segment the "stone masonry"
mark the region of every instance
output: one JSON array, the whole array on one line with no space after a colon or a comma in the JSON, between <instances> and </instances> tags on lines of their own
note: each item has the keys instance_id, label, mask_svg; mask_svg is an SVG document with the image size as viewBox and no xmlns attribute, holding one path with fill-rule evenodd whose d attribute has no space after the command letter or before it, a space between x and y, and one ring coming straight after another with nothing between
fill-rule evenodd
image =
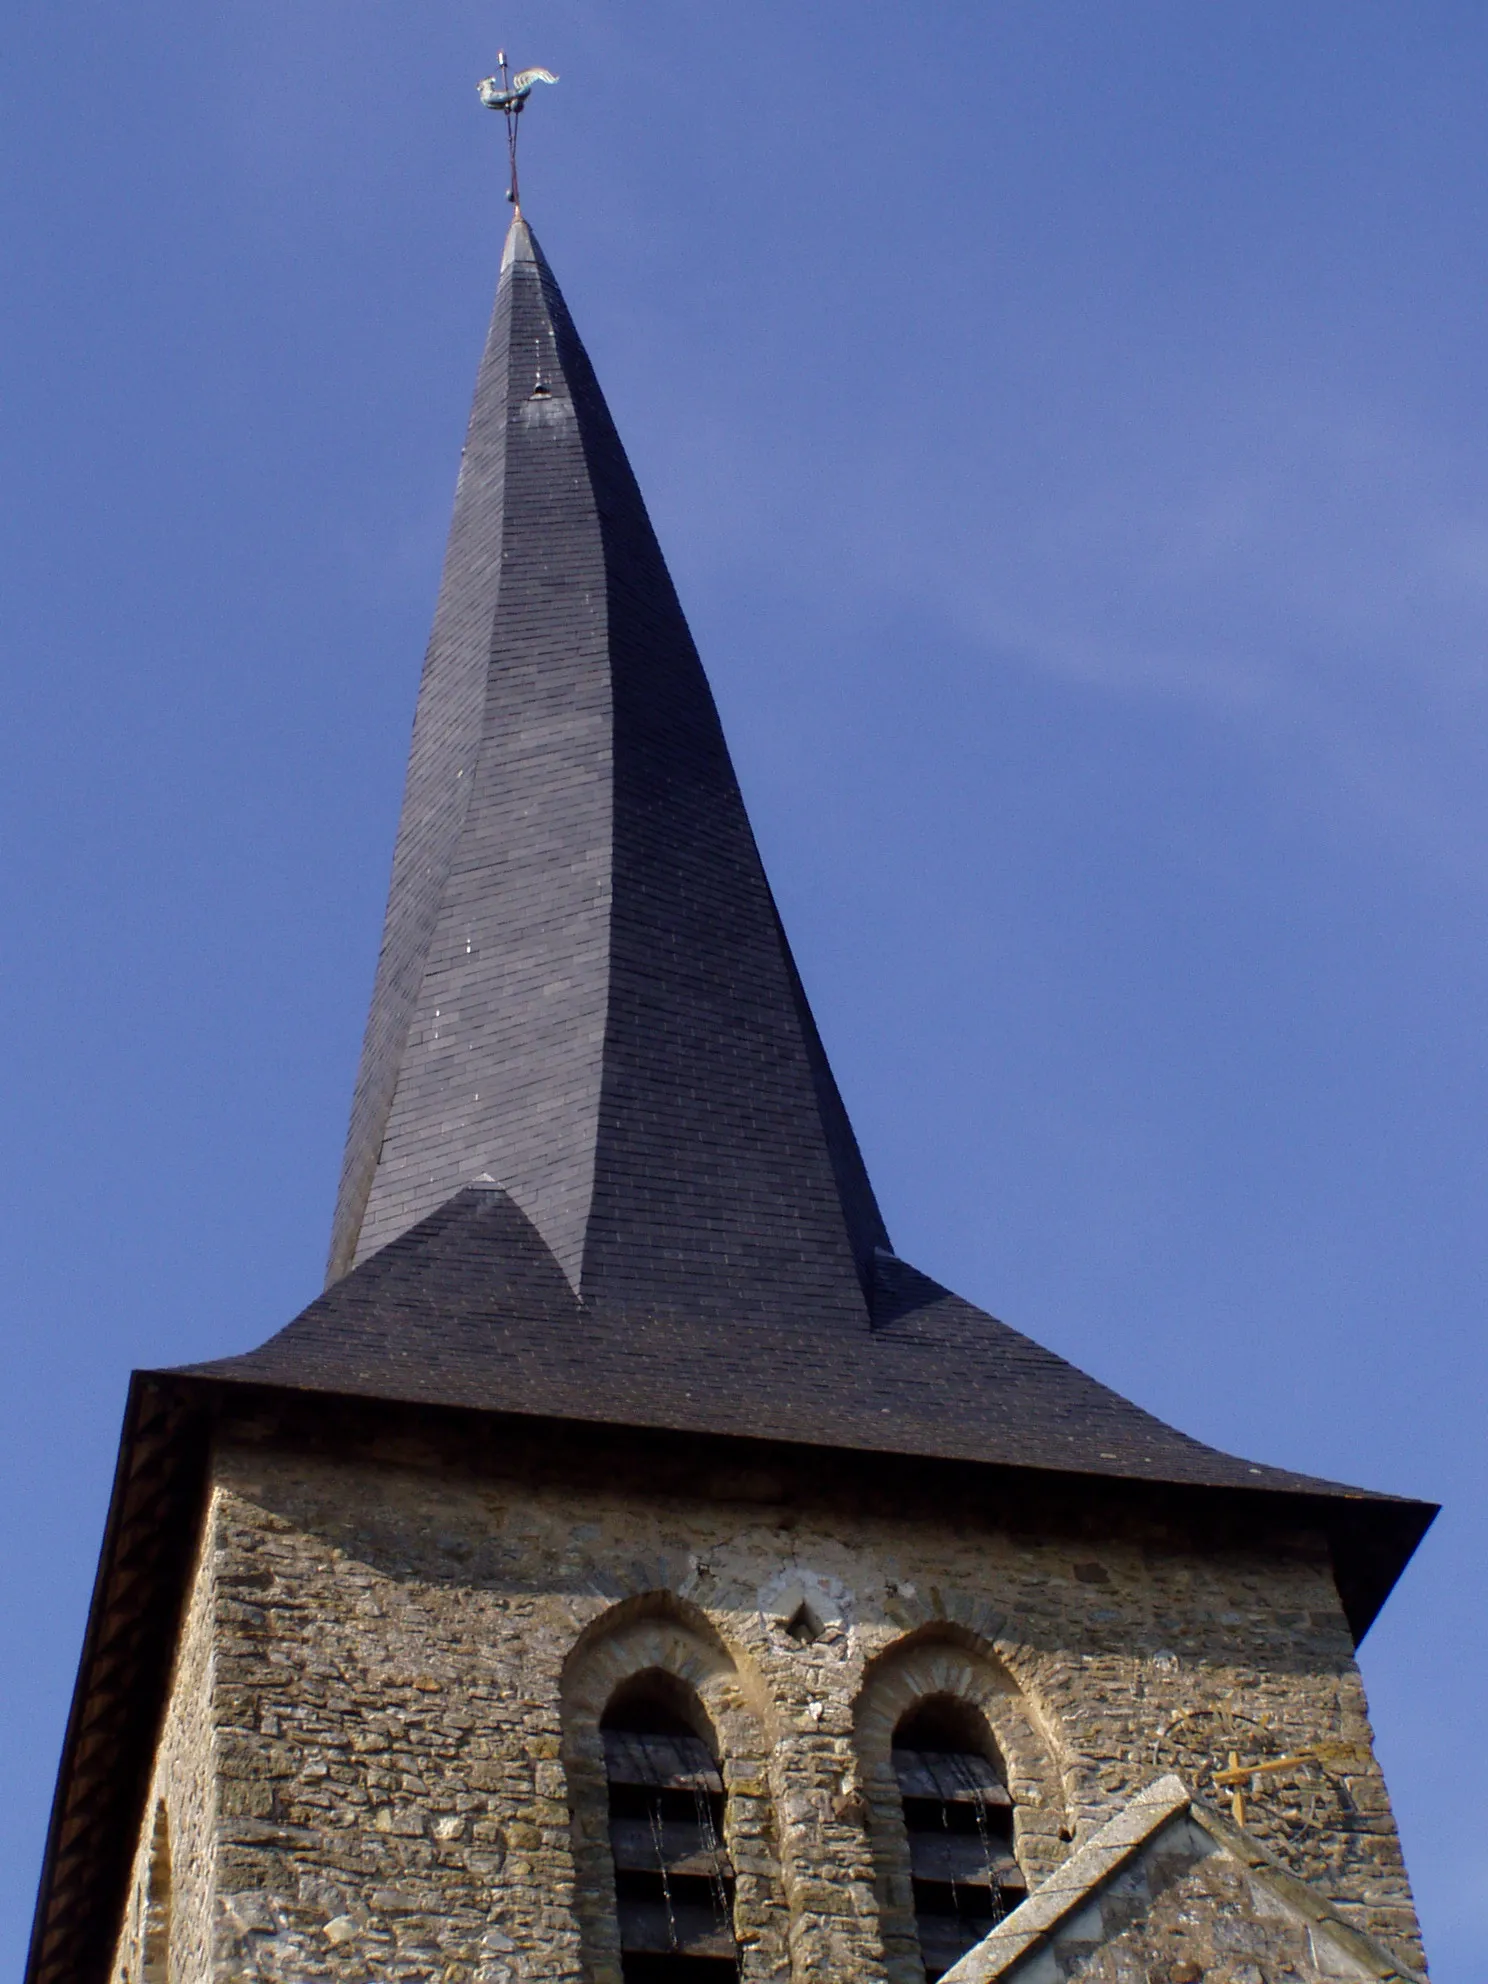
<instances>
[{"instance_id":1,"label":"stone masonry","mask_svg":"<svg viewBox=\"0 0 1488 1984\"><path fill-rule=\"evenodd\" d=\"M169 1944L168 1975L175 1980L216 1978L213 1912L218 1853L218 1776L221 1770L220 1719L214 1683L216 1652L223 1626L222 1598L224 1583L217 1525L209 1522L191 1585L179 1637L169 1705L157 1751L147 1815L137 1843L130 1893L116 1960L115 1976L132 1981L145 1979L152 1968L152 1928L162 1931ZM163 1978L148 1977L148 1984L164 1984Z\"/></svg>"},{"instance_id":2,"label":"stone masonry","mask_svg":"<svg viewBox=\"0 0 1488 1984\"><path fill-rule=\"evenodd\" d=\"M447 1984L619 1979L597 1720L620 1681L658 1667L690 1686L713 1733L725 1777L743 1978L917 1984L907 1850L887 1755L894 1722L918 1696L949 1692L976 1703L996 1741L1017 1806L1016 1850L1033 1885L1164 1767L1165 1731L1219 1713L1285 1747L1328 1745L1336 1796L1279 1843L1292 1870L1420 1969L1420 1940L1348 1633L1321 1545L1303 1534L1220 1548L1115 1503L1097 1523L1038 1522L1025 1504L951 1506L878 1462L879 1493L830 1480L828 1467L668 1475L643 1449L555 1455L533 1432L486 1436L486 1458L387 1430L342 1458L247 1422L219 1437L199 1560L112 1978L141 1981L152 1841L163 1806L172 1847L169 1980L439 1980ZM804 1603L820 1631L805 1645L784 1626ZM1249 1822L1265 1837L1263 1799Z\"/></svg>"},{"instance_id":3,"label":"stone masonry","mask_svg":"<svg viewBox=\"0 0 1488 1984\"><path fill-rule=\"evenodd\" d=\"M1386 1946L1342 1918L1314 1886L1298 1880L1276 1855L1225 1815L1195 1800L1180 1777L1171 1774L1145 1787L946 1973L942 1984L1346 1984L1420 1984Z\"/></svg>"}]
</instances>

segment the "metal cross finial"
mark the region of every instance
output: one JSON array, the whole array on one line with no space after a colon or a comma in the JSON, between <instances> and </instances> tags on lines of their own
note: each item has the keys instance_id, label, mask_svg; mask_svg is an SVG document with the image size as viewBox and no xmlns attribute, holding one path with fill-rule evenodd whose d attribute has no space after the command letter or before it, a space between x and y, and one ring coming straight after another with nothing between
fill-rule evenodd
<instances>
[{"instance_id":1,"label":"metal cross finial","mask_svg":"<svg viewBox=\"0 0 1488 1984\"><path fill-rule=\"evenodd\" d=\"M1341 1743L1324 1743L1295 1751L1279 1758L1243 1763L1237 1751L1229 1751L1227 1769L1213 1771L1213 1782L1217 1787L1230 1790L1232 1815L1239 1826L1246 1824L1246 1785L1252 1799L1262 1790L1262 1780L1276 1774L1290 1771L1309 1763L1338 1763L1358 1762L1354 1746Z\"/></svg>"},{"instance_id":2,"label":"metal cross finial","mask_svg":"<svg viewBox=\"0 0 1488 1984\"><path fill-rule=\"evenodd\" d=\"M557 84L559 78L547 69L538 67L528 68L511 77L505 50L498 52L499 74L485 79L478 86L479 99L488 108L505 114L510 166L510 182L507 197L520 218L520 205L517 169L517 146L518 118L535 83Z\"/></svg>"}]
</instances>

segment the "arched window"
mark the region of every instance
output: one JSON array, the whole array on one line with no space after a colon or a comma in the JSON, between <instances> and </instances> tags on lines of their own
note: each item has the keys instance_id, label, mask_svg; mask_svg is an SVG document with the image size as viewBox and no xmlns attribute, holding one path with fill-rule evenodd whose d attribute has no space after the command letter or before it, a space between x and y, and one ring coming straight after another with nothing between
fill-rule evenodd
<instances>
[{"instance_id":1,"label":"arched window","mask_svg":"<svg viewBox=\"0 0 1488 1984\"><path fill-rule=\"evenodd\" d=\"M733 1927L734 1871L724 1847L725 1791L712 1743L701 1733L709 1725L690 1691L668 1675L653 1671L624 1686L601 1718L623 1974L628 1984L735 1984L739 1962Z\"/></svg>"},{"instance_id":2,"label":"arched window","mask_svg":"<svg viewBox=\"0 0 1488 1984\"><path fill-rule=\"evenodd\" d=\"M1025 1897L1026 1885L1013 1851L1013 1807L988 1734L977 1713L965 1703L945 1695L920 1702L903 1716L893 1732L891 1755L909 1840L915 1920L928 1984L935 1981Z\"/></svg>"},{"instance_id":3,"label":"arched window","mask_svg":"<svg viewBox=\"0 0 1488 1984\"><path fill-rule=\"evenodd\" d=\"M142 1984L169 1984L170 1964L172 1870L168 1818L162 1802L156 1808L153 1824L144 1917Z\"/></svg>"}]
</instances>

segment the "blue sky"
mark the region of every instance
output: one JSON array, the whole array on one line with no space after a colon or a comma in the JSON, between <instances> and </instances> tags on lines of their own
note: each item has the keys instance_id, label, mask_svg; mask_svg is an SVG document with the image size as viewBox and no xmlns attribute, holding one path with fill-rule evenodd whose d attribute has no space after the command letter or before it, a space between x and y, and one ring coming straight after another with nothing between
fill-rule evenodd
<instances>
[{"instance_id":1,"label":"blue sky","mask_svg":"<svg viewBox=\"0 0 1488 1984\"><path fill-rule=\"evenodd\" d=\"M1065 0L716 6L657 0L399 8L380 0L259 0L253 8L13 0L0 85L0 632L9 694L0 772L6 1348L0 1957L19 1963L129 1369L245 1348L316 1290L375 951L414 689L505 215L500 130L473 96L500 43L563 74L526 121L523 193L620 421L716 687L772 877L898 1247L929 1270L1189 1431L1245 1454L1447 1504L1362 1657L1438 1984L1473 1984L1488 1877L1483 1836L1485 1043L1488 978L1488 402L1482 353L1488 261L1488 13L1461 3L1193 6Z\"/></svg>"}]
</instances>

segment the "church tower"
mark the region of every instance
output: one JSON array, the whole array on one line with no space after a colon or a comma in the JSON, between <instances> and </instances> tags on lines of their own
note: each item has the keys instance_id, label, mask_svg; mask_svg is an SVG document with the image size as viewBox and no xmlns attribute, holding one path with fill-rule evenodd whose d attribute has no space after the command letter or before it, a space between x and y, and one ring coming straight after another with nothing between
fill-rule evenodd
<instances>
[{"instance_id":1,"label":"church tower","mask_svg":"<svg viewBox=\"0 0 1488 1984\"><path fill-rule=\"evenodd\" d=\"M1190 1440L896 1257L776 913L705 677L619 437L551 271L520 214L507 235L421 686L384 932L322 1295L255 1351L135 1378L45 1858L28 1984L393 1984L1051 1983L1067 1978L1231 1984L1418 1975L1419 1934L1353 1653L1435 1512L1428 1507L1246 1462Z\"/></svg>"}]
</instances>

